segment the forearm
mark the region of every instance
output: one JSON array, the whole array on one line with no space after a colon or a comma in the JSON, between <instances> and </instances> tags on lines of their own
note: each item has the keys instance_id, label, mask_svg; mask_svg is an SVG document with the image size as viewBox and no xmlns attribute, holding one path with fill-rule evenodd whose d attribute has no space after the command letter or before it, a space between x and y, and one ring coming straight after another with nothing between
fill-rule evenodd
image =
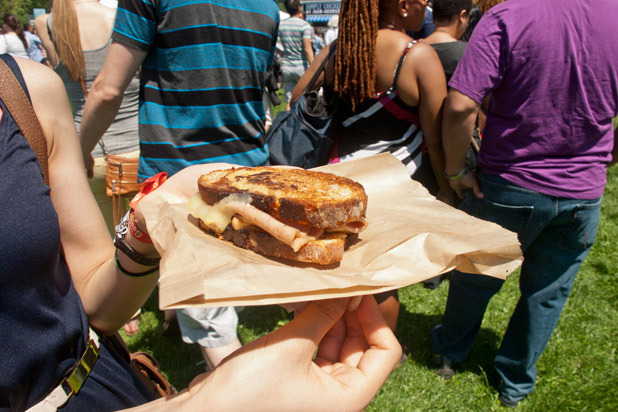
<instances>
[{"instance_id":1,"label":"forearm","mask_svg":"<svg viewBox=\"0 0 618 412\"><path fill-rule=\"evenodd\" d=\"M108 243L109 248L104 255L105 259L104 263L98 267L96 275L84 282L80 292L88 303L84 305L91 324L99 330L112 333L124 324L144 303L150 295L158 280L158 263L155 259L154 266L147 266L136 262L123 251L123 246L116 249ZM126 232L122 241L117 245L126 244L140 255L149 258L159 258L158 252L150 241L144 241L148 236L136 238L134 234L141 232L147 235L147 227L138 204L135 210L131 212L128 220L121 221L120 233ZM121 224L126 221L126 226Z\"/></svg>"},{"instance_id":2,"label":"forearm","mask_svg":"<svg viewBox=\"0 0 618 412\"><path fill-rule=\"evenodd\" d=\"M47 27L47 19L49 18L49 14L45 14L37 17L34 25L41 40L42 45L46 52L48 60L52 67L56 66L58 63L58 57L52 41L48 34Z\"/></svg>"},{"instance_id":3,"label":"forearm","mask_svg":"<svg viewBox=\"0 0 618 412\"><path fill-rule=\"evenodd\" d=\"M121 91L117 90L105 90L106 87L95 81L88 95L83 113L79 136L84 158L89 155L114 120L117 114L122 101L123 95Z\"/></svg>"},{"instance_id":4,"label":"forearm","mask_svg":"<svg viewBox=\"0 0 618 412\"><path fill-rule=\"evenodd\" d=\"M426 145L430 160L431 167L434 174L440 190L448 192L452 190L444 174L445 168L445 160L444 151L441 145L432 145L428 144Z\"/></svg>"},{"instance_id":5,"label":"forearm","mask_svg":"<svg viewBox=\"0 0 618 412\"><path fill-rule=\"evenodd\" d=\"M444 175L445 165L445 161L444 150L442 146L440 132L441 112L437 109L440 105L434 105L434 110L429 110L421 108L420 113L425 145L428 153L432 170L441 191L447 192L451 190L447 180Z\"/></svg>"},{"instance_id":6,"label":"forearm","mask_svg":"<svg viewBox=\"0 0 618 412\"><path fill-rule=\"evenodd\" d=\"M158 271L142 276L134 277L126 274L122 271L138 274L150 272L154 267L141 265L132 261L121 251L117 251L118 263L116 263L113 247L108 252L109 258L93 272L87 281L81 284L79 290L90 324L98 331L104 334L111 334L118 330L147 300L157 283L158 277ZM152 246L143 246L128 233L125 239L134 249L147 256L156 256L156 252Z\"/></svg>"},{"instance_id":7,"label":"forearm","mask_svg":"<svg viewBox=\"0 0 618 412\"><path fill-rule=\"evenodd\" d=\"M448 196L452 191L450 186L444 175L445 163L444 150L441 139L442 104L444 99L444 95L435 96L427 95L426 102L419 107L419 116L424 137L424 141L429 157L431 167L439 187L441 200L448 201L444 196ZM439 93L433 92L437 95Z\"/></svg>"},{"instance_id":8,"label":"forearm","mask_svg":"<svg viewBox=\"0 0 618 412\"><path fill-rule=\"evenodd\" d=\"M307 39L303 39L303 46L306 57L310 65L313 62L314 58L314 54L311 42L311 40Z\"/></svg>"},{"instance_id":9,"label":"forearm","mask_svg":"<svg viewBox=\"0 0 618 412\"><path fill-rule=\"evenodd\" d=\"M442 126L442 140L444 148L445 158L445 167L444 171L449 175L455 175L465 168L465 158L471 139L479 106L476 102L466 96L455 90L451 90L446 101L443 121Z\"/></svg>"},{"instance_id":10,"label":"forearm","mask_svg":"<svg viewBox=\"0 0 618 412\"><path fill-rule=\"evenodd\" d=\"M146 52L133 49L116 42L112 42L102 68L94 81L85 104L80 131L80 141L84 159L86 159L103 134L114 120L122 101L124 93L146 55Z\"/></svg>"},{"instance_id":11,"label":"forearm","mask_svg":"<svg viewBox=\"0 0 618 412\"><path fill-rule=\"evenodd\" d=\"M290 103L293 104L301 96L321 64L327 57L329 53L325 52L317 56L313 61L313 62L296 84L294 88L292 93L292 97ZM320 84L320 82L324 80L324 74L322 73L317 77L315 84Z\"/></svg>"}]
</instances>

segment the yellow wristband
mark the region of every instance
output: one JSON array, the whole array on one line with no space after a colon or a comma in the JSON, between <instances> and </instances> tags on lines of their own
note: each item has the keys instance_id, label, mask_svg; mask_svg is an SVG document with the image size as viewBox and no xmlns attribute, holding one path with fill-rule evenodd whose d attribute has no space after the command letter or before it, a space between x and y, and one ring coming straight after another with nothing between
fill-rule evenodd
<instances>
[{"instance_id":1,"label":"yellow wristband","mask_svg":"<svg viewBox=\"0 0 618 412\"><path fill-rule=\"evenodd\" d=\"M454 175L449 175L445 172L444 174L446 178L450 181L460 180L461 179L468 173L468 169L464 167L461 171Z\"/></svg>"}]
</instances>

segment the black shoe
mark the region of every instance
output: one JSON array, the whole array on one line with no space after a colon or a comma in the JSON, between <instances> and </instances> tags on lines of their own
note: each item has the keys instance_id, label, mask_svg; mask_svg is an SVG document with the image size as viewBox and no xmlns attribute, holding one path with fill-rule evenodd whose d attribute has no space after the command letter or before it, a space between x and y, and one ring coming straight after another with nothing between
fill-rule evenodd
<instances>
[{"instance_id":1,"label":"black shoe","mask_svg":"<svg viewBox=\"0 0 618 412\"><path fill-rule=\"evenodd\" d=\"M502 397L502 395L499 395L498 398L502 407L509 408L515 408L518 406L519 402L520 401L516 401L508 400Z\"/></svg>"},{"instance_id":2,"label":"black shoe","mask_svg":"<svg viewBox=\"0 0 618 412\"><path fill-rule=\"evenodd\" d=\"M453 368L454 362L450 359L440 354L434 354L434 361L438 368L436 372L438 376L439 376L443 379L448 380L454 376L455 372Z\"/></svg>"},{"instance_id":3,"label":"black shoe","mask_svg":"<svg viewBox=\"0 0 618 412\"><path fill-rule=\"evenodd\" d=\"M441 276L437 276L423 281L423 284L424 288L432 290L438 289L440 285L441 280Z\"/></svg>"}]
</instances>

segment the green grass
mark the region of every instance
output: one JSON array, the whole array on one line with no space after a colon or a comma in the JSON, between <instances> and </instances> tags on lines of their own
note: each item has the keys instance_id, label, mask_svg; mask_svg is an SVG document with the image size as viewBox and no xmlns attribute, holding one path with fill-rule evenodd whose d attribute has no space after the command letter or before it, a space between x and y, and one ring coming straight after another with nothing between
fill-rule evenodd
<instances>
[{"instance_id":1,"label":"green grass","mask_svg":"<svg viewBox=\"0 0 618 412\"><path fill-rule=\"evenodd\" d=\"M518 411L614 411L618 402L618 372L616 355L618 344L618 257L616 253L616 239L618 235L618 166L613 166L608 174L609 181L603 201L602 216L596 242L579 273L559 324L538 364L539 375L535 391L519 405ZM396 335L409 350L407 361L394 371L369 407L368 411L490 411L500 409L496 393L497 377L492 367L492 362L518 296L517 273L514 273L491 302L480 333L467 360L458 366L456 376L451 381L443 381L436 376L432 364L428 337L431 329L440 319L445 305L448 283L443 283L438 290L428 290L419 285L413 285L400 290L401 312ZM156 310L156 293L146 304L140 334L127 340L132 350L142 349L154 354L171 382L179 389L185 388L193 377L204 370L198 348L181 342L180 338L167 338L159 335L163 315ZM287 316L278 306L246 307L240 314L239 337L245 343L273 330L287 320Z\"/></svg>"},{"instance_id":2,"label":"green grass","mask_svg":"<svg viewBox=\"0 0 618 412\"><path fill-rule=\"evenodd\" d=\"M281 111L285 110L285 105L286 107L284 96L284 92L282 88L281 88L276 91L276 92L281 102L281 104L273 107L273 122L276 117L277 114Z\"/></svg>"}]
</instances>

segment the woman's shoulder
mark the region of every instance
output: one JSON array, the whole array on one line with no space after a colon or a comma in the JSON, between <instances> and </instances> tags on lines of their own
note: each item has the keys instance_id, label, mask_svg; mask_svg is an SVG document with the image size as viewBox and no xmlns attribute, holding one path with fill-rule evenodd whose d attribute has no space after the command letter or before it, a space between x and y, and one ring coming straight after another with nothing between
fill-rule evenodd
<instances>
[{"instance_id":1,"label":"woman's shoulder","mask_svg":"<svg viewBox=\"0 0 618 412\"><path fill-rule=\"evenodd\" d=\"M66 92L61 79L54 71L47 66L26 58L15 58L25 82L34 108L37 115L41 115L40 110L48 110L53 106L46 103L54 99L62 99L66 98Z\"/></svg>"},{"instance_id":2,"label":"woman's shoulder","mask_svg":"<svg viewBox=\"0 0 618 412\"><path fill-rule=\"evenodd\" d=\"M86 12L95 12L94 18L98 20L98 19L111 20L115 20L116 13L116 9L105 6L99 3L94 3L92 9L93 10L83 10ZM84 15L92 16L92 13L87 13L89 14L84 13Z\"/></svg>"},{"instance_id":3,"label":"woman's shoulder","mask_svg":"<svg viewBox=\"0 0 618 412\"><path fill-rule=\"evenodd\" d=\"M48 31L47 22L51 15L49 13L45 13L38 16L34 19L34 26L37 31L39 34L43 31L47 32Z\"/></svg>"},{"instance_id":4,"label":"woman's shoulder","mask_svg":"<svg viewBox=\"0 0 618 412\"><path fill-rule=\"evenodd\" d=\"M56 81L62 86L62 82L55 72L46 66L29 59L17 58L19 59L15 59L29 88L37 88L49 83L52 87ZM44 87L40 87L42 88L44 91Z\"/></svg>"},{"instance_id":5,"label":"woman's shoulder","mask_svg":"<svg viewBox=\"0 0 618 412\"><path fill-rule=\"evenodd\" d=\"M411 42L413 41L413 38L405 33L399 31L386 29L383 29L378 31L377 46L378 51L386 51L395 54L400 54L403 49Z\"/></svg>"}]
</instances>

